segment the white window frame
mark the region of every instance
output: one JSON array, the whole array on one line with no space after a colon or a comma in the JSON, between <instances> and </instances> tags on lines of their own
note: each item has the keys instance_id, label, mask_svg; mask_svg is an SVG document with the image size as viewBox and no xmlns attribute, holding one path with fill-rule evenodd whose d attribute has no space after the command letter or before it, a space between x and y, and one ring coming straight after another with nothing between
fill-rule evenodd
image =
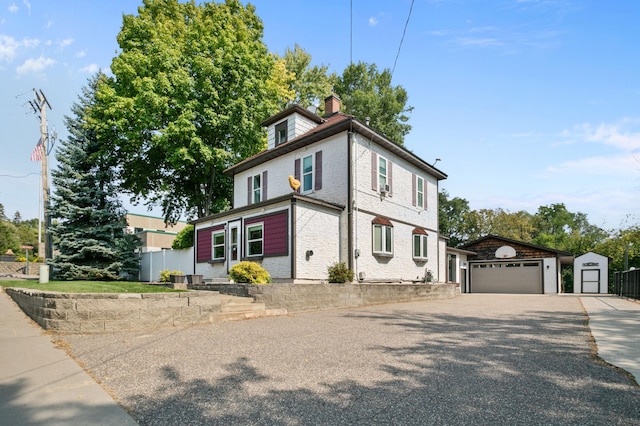
<instances>
[{"instance_id":1,"label":"white window frame","mask_svg":"<svg viewBox=\"0 0 640 426\"><path fill-rule=\"evenodd\" d=\"M286 120L282 122L281 122L276 125L274 130L275 132L275 146L277 146L288 141L288 121Z\"/></svg>"},{"instance_id":2,"label":"white window frame","mask_svg":"<svg viewBox=\"0 0 640 426\"><path fill-rule=\"evenodd\" d=\"M393 256L393 226L384 225L380 224L372 224L372 247L374 255L387 256ZM376 231L379 230L380 234L380 247L376 247Z\"/></svg>"},{"instance_id":3,"label":"white window frame","mask_svg":"<svg viewBox=\"0 0 640 426\"><path fill-rule=\"evenodd\" d=\"M387 185L389 185L388 181L389 165L389 161L385 157L378 155L378 188L380 191L384 190ZM384 161L384 174L382 168L382 164Z\"/></svg>"},{"instance_id":4,"label":"white window frame","mask_svg":"<svg viewBox=\"0 0 640 426\"><path fill-rule=\"evenodd\" d=\"M314 155L310 155L302 158L301 161L301 178L302 184L301 193L308 193L313 192L314 188L315 178ZM310 170L305 172L305 160L309 159L310 165ZM310 184L308 189L306 183L305 177L309 177L309 182Z\"/></svg>"},{"instance_id":5,"label":"white window frame","mask_svg":"<svg viewBox=\"0 0 640 426\"><path fill-rule=\"evenodd\" d=\"M428 236L423 234L412 234L412 250L413 258L419 260L427 260L428 256Z\"/></svg>"},{"instance_id":6,"label":"white window frame","mask_svg":"<svg viewBox=\"0 0 640 426\"><path fill-rule=\"evenodd\" d=\"M226 237L224 229L223 230L215 231L212 234L211 238L212 246L212 250L211 254L212 260L225 260L225 255ZM222 248L222 256L215 257L216 248ZM222 243L216 244L216 236L219 236L222 235Z\"/></svg>"},{"instance_id":7,"label":"white window frame","mask_svg":"<svg viewBox=\"0 0 640 426\"><path fill-rule=\"evenodd\" d=\"M416 206L420 208L425 208L425 182L423 178L419 176L416 176Z\"/></svg>"},{"instance_id":8,"label":"white window frame","mask_svg":"<svg viewBox=\"0 0 640 426\"><path fill-rule=\"evenodd\" d=\"M252 203L258 203L262 201L262 174L260 173L253 176L252 177ZM256 186L256 181L258 184L258 186Z\"/></svg>"},{"instance_id":9,"label":"white window frame","mask_svg":"<svg viewBox=\"0 0 640 426\"><path fill-rule=\"evenodd\" d=\"M246 250L245 252L247 257L260 257L264 255L264 222L257 222L246 225L245 229L246 241ZM252 243L255 243L259 241L260 243L260 253L252 253L250 249ZM251 230L254 228L260 228L260 237L251 239Z\"/></svg>"}]
</instances>

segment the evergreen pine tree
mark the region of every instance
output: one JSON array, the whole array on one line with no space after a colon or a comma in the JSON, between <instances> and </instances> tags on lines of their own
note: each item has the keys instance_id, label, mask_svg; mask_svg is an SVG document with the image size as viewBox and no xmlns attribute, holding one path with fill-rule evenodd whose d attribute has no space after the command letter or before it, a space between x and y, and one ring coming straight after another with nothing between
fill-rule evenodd
<instances>
[{"instance_id":1,"label":"evergreen pine tree","mask_svg":"<svg viewBox=\"0 0 640 426\"><path fill-rule=\"evenodd\" d=\"M65 124L69 132L69 137L61 143L55 156L60 166L51 172L55 191L51 198L51 215L56 220L51 229L54 238L56 253L50 263L53 268L52 274L59 279L118 280L125 274L137 273L138 269L137 255L134 251L139 242L136 236L126 233L126 212L118 198L116 184L113 180L113 166L101 152L95 133L87 121L87 114L95 101L96 88L101 75L90 79L88 86L84 87L78 102L71 107L72 116L65 116Z\"/></svg>"}]
</instances>

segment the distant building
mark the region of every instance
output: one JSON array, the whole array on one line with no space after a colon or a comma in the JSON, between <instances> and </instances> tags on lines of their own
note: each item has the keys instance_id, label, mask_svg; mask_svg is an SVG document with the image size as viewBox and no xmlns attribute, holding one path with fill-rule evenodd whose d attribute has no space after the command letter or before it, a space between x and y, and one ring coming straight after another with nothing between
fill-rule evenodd
<instances>
[{"instance_id":1,"label":"distant building","mask_svg":"<svg viewBox=\"0 0 640 426\"><path fill-rule=\"evenodd\" d=\"M126 215L128 226L127 231L138 236L142 242L141 253L159 251L163 249L171 249L172 244L175 239L177 234L189 224L184 221L178 221L174 226L166 226L163 218L149 216L130 213Z\"/></svg>"}]
</instances>

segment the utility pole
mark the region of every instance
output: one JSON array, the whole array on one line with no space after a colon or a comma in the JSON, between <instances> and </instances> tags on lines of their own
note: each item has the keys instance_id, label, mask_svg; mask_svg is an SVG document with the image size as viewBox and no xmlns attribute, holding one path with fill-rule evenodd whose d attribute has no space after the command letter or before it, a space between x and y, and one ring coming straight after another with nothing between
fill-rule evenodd
<instances>
[{"instance_id":1,"label":"utility pole","mask_svg":"<svg viewBox=\"0 0 640 426\"><path fill-rule=\"evenodd\" d=\"M34 87L35 100L28 102L37 114L39 114L41 139L40 140L42 152L41 169L41 179L42 197L44 216L43 233L43 239L39 240L38 253L43 262L52 257L52 251L51 236L48 231L51 223L49 208L48 160L49 140L46 112L47 107L52 109L42 90L37 91Z\"/></svg>"}]
</instances>

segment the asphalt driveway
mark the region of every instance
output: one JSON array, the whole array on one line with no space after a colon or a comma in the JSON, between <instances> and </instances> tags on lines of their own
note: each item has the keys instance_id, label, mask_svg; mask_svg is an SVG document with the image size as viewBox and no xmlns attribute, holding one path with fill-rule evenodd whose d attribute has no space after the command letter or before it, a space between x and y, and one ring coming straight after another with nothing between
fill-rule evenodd
<instances>
[{"instance_id":1,"label":"asphalt driveway","mask_svg":"<svg viewBox=\"0 0 640 426\"><path fill-rule=\"evenodd\" d=\"M622 372L596 359L580 298L556 296L464 295L450 300L386 305L357 309L320 312L152 332L105 335L73 335L61 337L73 355L143 425L207 424L322 425L364 424L447 425L542 425L563 424L586 425L640 425L640 389Z\"/></svg>"}]
</instances>

